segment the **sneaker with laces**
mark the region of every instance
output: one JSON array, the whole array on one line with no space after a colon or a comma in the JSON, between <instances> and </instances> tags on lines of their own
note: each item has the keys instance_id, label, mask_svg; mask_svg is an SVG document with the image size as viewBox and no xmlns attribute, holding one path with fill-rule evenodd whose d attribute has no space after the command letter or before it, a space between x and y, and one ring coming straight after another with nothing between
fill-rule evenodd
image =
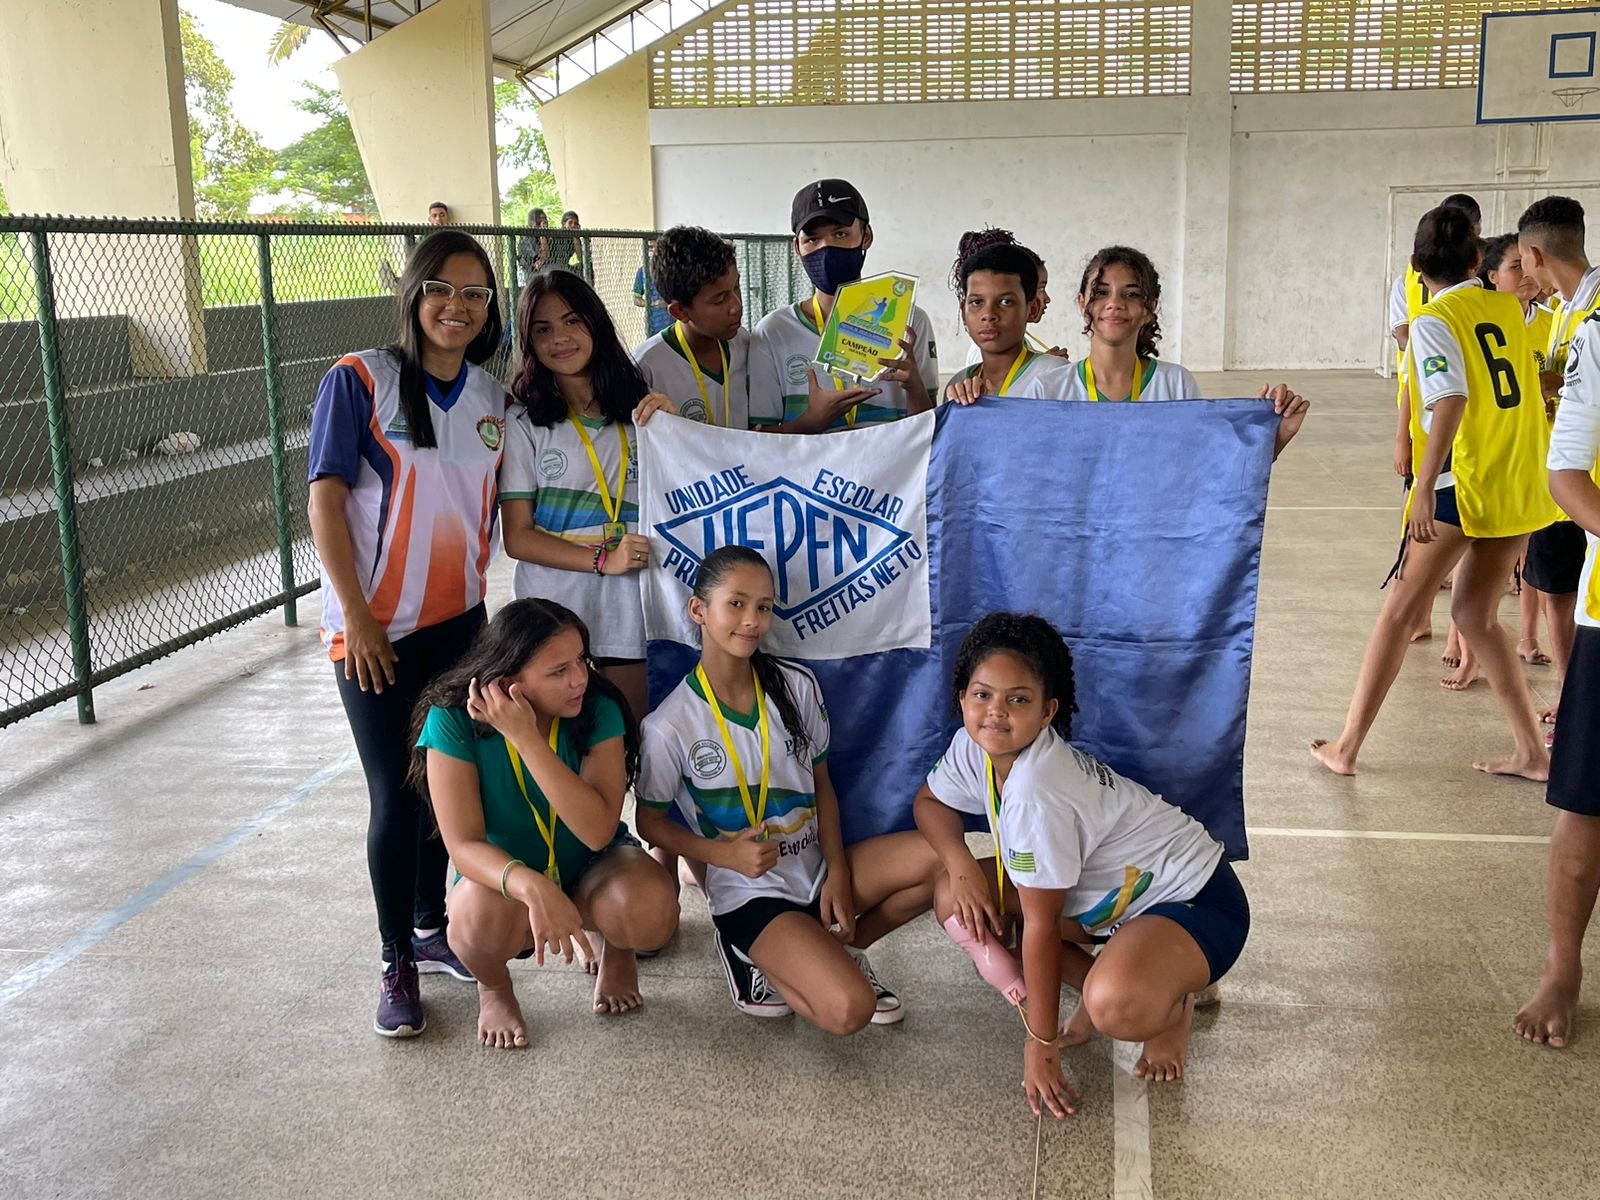
<instances>
[{"instance_id":1,"label":"sneaker with laces","mask_svg":"<svg viewBox=\"0 0 1600 1200\"><path fill-rule=\"evenodd\" d=\"M876 1004L871 1023L878 1024L888 1024L897 1023L904 1018L904 1008L898 996L885 986L879 979L865 954L852 949L850 953L873 989L876 997Z\"/></svg>"},{"instance_id":2,"label":"sneaker with laces","mask_svg":"<svg viewBox=\"0 0 1600 1200\"><path fill-rule=\"evenodd\" d=\"M443 973L463 982L475 982L475 978L450 947L445 931L442 929L426 938L413 937L412 946L418 974Z\"/></svg>"},{"instance_id":3,"label":"sneaker with laces","mask_svg":"<svg viewBox=\"0 0 1600 1200\"><path fill-rule=\"evenodd\" d=\"M747 1015L760 1018L775 1018L791 1015L793 1011L760 970L740 957L718 929L715 939L724 968L733 1002L739 1010Z\"/></svg>"},{"instance_id":4,"label":"sneaker with laces","mask_svg":"<svg viewBox=\"0 0 1600 1200\"><path fill-rule=\"evenodd\" d=\"M384 965L378 1010L374 1025L374 1031L381 1036L393 1038L407 1038L419 1035L425 1029L425 1016L420 998L417 963L408 953L395 955L395 961Z\"/></svg>"}]
</instances>

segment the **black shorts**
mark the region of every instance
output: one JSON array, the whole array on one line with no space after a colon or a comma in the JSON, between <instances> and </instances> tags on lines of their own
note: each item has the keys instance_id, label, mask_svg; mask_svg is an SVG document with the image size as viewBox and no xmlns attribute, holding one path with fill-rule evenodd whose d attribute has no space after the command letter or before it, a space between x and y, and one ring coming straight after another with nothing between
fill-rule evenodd
<instances>
[{"instance_id":1,"label":"black shorts","mask_svg":"<svg viewBox=\"0 0 1600 1200\"><path fill-rule=\"evenodd\" d=\"M751 963L750 949L769 924L779 916L791 912L805 913L820 923L820 895L806 906L778 897L758 897L725 914L713 915L712 921L724 939L746 963Z\"/></svg>"},{"instance_id":2,"label":"black shorts","mask_svg":"<svg viewBox=\"0 0 1600 1200\"><path fill-rule=\"evenodd\" d=\"M1587 541L1582 528L1572 521L1560 521L1530 535L1522 575L1524 581L1536 590L1550 595L1563 595L1577 592L1587 549Z\"/></svg>"},{"instance_id":3,"label":"black shorts","mask_svg":"<svg viewBox=\"0 0 1600 1200\"><path fill-rule=\"evenodd\" d=\"M1600 816L1600 754L1594 750L1600 735L1600 627L1578 625L1561 694L1546 800L1553 807L1586 816Z\"/></svg>"},{"instance_id":4,"label":"black shorts","mask_svg":"<svg viewBox=\"0 0 1600 1200\"><path fill-rule=\"evenodd\" d=\"M1230 863L1223 858L1196 895L1189 900L1156 904L1141 912L1139 916L1161 916L1176 923L1196 942L1207 960L1210 971L1208 983L1215 983L1235 964L1247 940L1251 922L1248 899Z\"/></svg>"},{"instance_id":5,"label":"black shorts","mask_svg":"<svg viewBox=\"0 0 1600 1200\"><path fill-rule=\"evenodd\" d=\"M570 897L588 871L606 855L621 847L631 847L643 850L642 843L625 829L621 829L606 846L590 855L574 873L570 879L564 877L561 884L563 892ZM534 956L535 948L530 947L516 954L516 959L526 959Z\"/></svg>"}]
</instances>

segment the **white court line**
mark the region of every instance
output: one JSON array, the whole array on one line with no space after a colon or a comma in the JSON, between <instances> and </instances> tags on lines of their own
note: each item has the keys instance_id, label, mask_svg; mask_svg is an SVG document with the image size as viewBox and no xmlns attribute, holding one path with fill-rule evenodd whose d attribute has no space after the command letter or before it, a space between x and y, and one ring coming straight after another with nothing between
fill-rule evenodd
<instances>
[{"instance_id":1,"label":"white court line","mask_svg":"<svg viewBox=\"0 0 1600 1200\"><path fill-rule=\"evenodd\" d=\"M1116 1041L1112 1047L1113 1098L1114 1102L1114 1166L1112 1200L1153 1200L1150 1144L1150 1124L1147 1081L1133 1076L1131 1071L1142 1051L1141 1044Z\"/></svg>"},{"instance_id":2,"label":"white court line","mask_svg":"<svg viewBox=\"0 0 1600 1200\"><path fill-rule=\"evenodd\" d=\"M1400 504L1373 506L1318 506L1272 505L1268 504L1267 512L1282 511L1297 512L1301 511L1310 512L1346 511L1369 512L1399 512Z\"/></svg>"},{"instance_id":3,"label":"white court line","mask_svg":"<svg viewBox=\"0 0 1600 1200\"><path fill-rule=\"evenodd\" d=\"M1267 837L1291 837L1462 842L1547 845L1551 839L1547 836L1506 834L1323 829L1317 828L1247 827L1247 835Z\"/></svg>"},{"instance_id":4,"label":"white court line","mask_svg":"<svg viewBox=\"0 0 1600 1200\"><path fill-rule=\"evenodd\" d=\"M37 984L100 943L115 930L188 881L357 762L353 750L325 765L264 809L225 834L101 917L45 956L0 982L0 1011Z\"/></svg>"}]
</instances>

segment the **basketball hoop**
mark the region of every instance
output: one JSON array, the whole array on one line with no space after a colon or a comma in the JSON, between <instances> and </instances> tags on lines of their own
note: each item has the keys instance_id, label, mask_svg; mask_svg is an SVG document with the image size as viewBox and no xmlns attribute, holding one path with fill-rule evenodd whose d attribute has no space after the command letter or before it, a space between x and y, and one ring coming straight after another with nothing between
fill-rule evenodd
<instances>
[{"instance_id":1,"label":"basketball hoop","mask_svg":"<svg viewBox=\"0 0 1600 1200\"><path fill-rule=\"evenodd\" d=\"M1600 87L1592 87L1575 86L1553 89L1551 94L1559 100L1565 108L1570 109L1575 108L1583 98L1600 91Z\"/></svg>"}]
</instances>

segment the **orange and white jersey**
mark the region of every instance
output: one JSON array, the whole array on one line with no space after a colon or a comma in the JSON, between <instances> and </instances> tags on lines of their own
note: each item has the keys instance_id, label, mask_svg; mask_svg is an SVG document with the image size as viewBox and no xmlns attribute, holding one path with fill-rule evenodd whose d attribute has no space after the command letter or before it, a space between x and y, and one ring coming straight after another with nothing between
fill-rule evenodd
<instances>
[{"instance_id":1,"label":"orange and white jersey","mask_svg":"<svg viewBox=\"0 0 1600 1200\"><path fill-rule=\"evenodd\" d=\"M497 516L497 472L501 461L508 397L503 386L482 369L466 364L450 387L424 376L438 446L420 450L412 444L400 398L398 358L385 348L343 356L323 378L314 405L309 453L309 480L337 476L351 487L345 509L358 578L371 611L393 641L465 613L485 599L485 579ZM344 659L344 615L332 587L324 587L321 636L334 662Z\"/></svg>"}]
</instances>

